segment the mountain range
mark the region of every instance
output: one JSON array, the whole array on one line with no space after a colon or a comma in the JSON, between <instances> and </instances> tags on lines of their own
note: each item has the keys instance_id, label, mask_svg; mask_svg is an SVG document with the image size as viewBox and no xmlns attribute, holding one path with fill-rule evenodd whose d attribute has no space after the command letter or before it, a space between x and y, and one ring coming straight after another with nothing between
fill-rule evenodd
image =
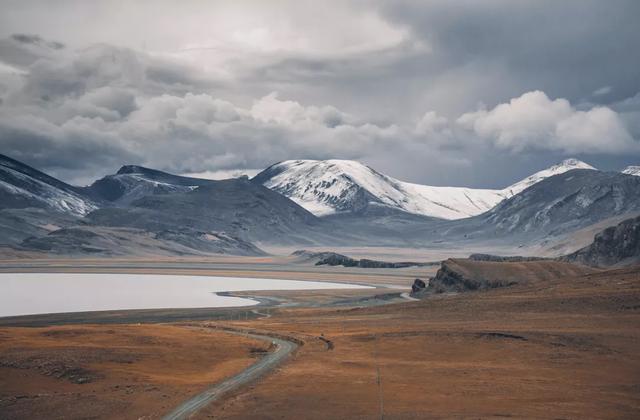
<instances>
[{"instance_id":1,"label":"mountain range","mask_svg":"<svg viewBox=\"0 0 640 420\"><path fill-rule=\"evenodd\" d=\"M356 161L340 160L317 161L313 160L295 160L281 162L271 166L255 176L253 180L288 197L317 216L322 216L346 212L361 212L373 205L388 207L414 214L451 220L466 218L486 212L504 200L515 195L545 178L575 169L596 169L591 166L576 159L567 159L559 164L538 172L503 189L475 189L471 188L430 186L404 182L380 173L369 167Z\"/></svg>"},{"instance_id":2,"label":"mountain range","mask_svg":"<svg viewBox=\"0 0 640 420\"><path fill-rule=\"evenodd\" d=\"M175 255L219 253L262 255L261 246L278 245L355 246L437 246L441 244L497 243L511 245L523 242L540 243L616 217L640 211L640 177L614 172L602 172L581 161L569 159L500 190L427 186L399 181L358 162L339 160L317 161L306 160L286 161L271 166L251 179L245 177L218 181L180 176L130 164L86 187L72 186L8 157L0 155L0 243L13 252L28 251L70 255L77 254L123 255L150 254Z\"/></svg>"}]
</instances>

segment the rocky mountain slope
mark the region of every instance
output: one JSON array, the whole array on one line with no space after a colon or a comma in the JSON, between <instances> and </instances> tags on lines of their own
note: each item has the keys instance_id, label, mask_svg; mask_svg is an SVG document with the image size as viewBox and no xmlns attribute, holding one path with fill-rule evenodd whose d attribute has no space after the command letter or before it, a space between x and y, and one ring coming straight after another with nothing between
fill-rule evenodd
<instances>
[{"instance_id":1,"label":"rocky mountain slope","mask_svg":"<svg viewBox=\"0 0 640 420\"><path fill-rule=\"evenodd\" d=\"M134 165L122 166L116 174L106 176L96 181L90 186L82 189L89 195L105 202L120 206L125 206L140 198L150 195L167 194L190 191L200 186L210 185L211 181L204 179L192 178L179 176L156 170Z\"/></svg>"},{"instance_id":2,"label":"rocky mountain slope","mask_svg":"<svg viewBox=\"0 0 640 420\"><path fill-rule=\"evenodd\" d=\"M609 227L596 235L592 244L575 252L563 258L564 260L597 267L622 266L640 264L640 217L628 219L615 226Z\"/></svg>"},{"instance_id":3,"label":"rocky mountain slope","mask_svg":"<svg viewBox=\"0 0 640 420\"><path fill-rule=\"evenodd\" d=\"M305 236L312 236L313 230L321 224L315 216L285 197L260 185L248 181L248 179L239 178L220 181L211 181L206 185L184 192L176 192L169 194L149 195L134 201L127 208L104 208L93 212L87 218L91 223L104 226L137 228L153 232L172 230L189 230L221 232L249 241L264 241L288 243L299 239L303 243L309 243Z\"/></svg>"},{"instance_id":4,"label":"rocky mountain slope","mask_svg":"<svg viewBox=\"0 0 640 420\"><path fill-rule=\"evenodd\" d=\"M561 163L539 172L502 190L464 188L460 187L437 187L404 182L382 174L367 166L355 161L341 160L330 160L324 161L304 160L286 161L273 165L254 177L252 181L266 186L290 198L317 216L325 216L338 213L360 213L366 211L372 205L382 206L414 214L452 220L464 218L484 213L502 201L520 192L545 178L578 168L595 169L589 165L575 159L567 159Z\"/></svg>"},{"instance_id":5,"label":"rocky mountain slope","mask_svg":"<svg viewBox=\"0 0 640 420\"><path fill-rule=\"evenodd\" d=\"M98 203L83 194L81 190L56 179L20 162L0 154L0 243L5 245L16 244L29 237L45 235L54 230L77 223L81 217L98 208Z\"/></svg>"},{"instance_id":6,"label":"rocky mountain slope","mask_svg":"<svg viewBox=\"0 0 640 420\"><path fill-rule=\"evenodd\" d=\"M211 181L177 176L137 166L125 166L117 174L108 176L88 187L74 187L10 158L0 155L0 245L9 245L13 252L26 251L65 255L145 255L149 254L172 255L223 253L242 255L260 255L264 252L251 243L215 227L224 227L230 230L239 231L257 226L276 235L279 227L296 222L295 211L312 221L316 218L286 198L263 187L260 192L267 196L264 201L275 200L283 208L294 207L293 213L279 215L275 206L268 208L265 215L251 210L262 205L260 194L254 194L257 187L247 181L230 180L229 184L235 184L240 190L247 189L247 195L238 190L220 188L222 184ZM181 194L192 192L203 189L190 197L195 201L181 200ZM153 201L154 196L167 199L166 205Z\"/></svg>"},{"instance_id":7,"label":"rocky mountain slope","mask_svg":"<svg viewBox=\"0 0 640 420\"><path fill-rule=\"evenodd\" d=\"M113 228L98 226L81 225L55 230L44 236L26 238L17 248L29 251L36 251L59 255L82 256L90 255L97 256L186 255L228 254L239 255L264 255L263 251L250 243L223 233L189 231L170 231L152 232L138 229L122 228Z\"/></svg>"},{"instance_id":8,"label":"rocky mountain slope","mask_svg":"<svg viewBox=\"0 0 640 420\"><path fill-rule=\"evenodd\" d=\"M562 174L571 170L578 169L584 169L597 170L593 166L574 158L564 160L560 163L535 173L524 179L502 190L503 194L507 199L523 191L533 185L543 180L552 176Z\"/></svg>"},{"instance_id":9,"label":"rocky mountain slope","mask_svg":"<svg viewBox=\"0 0 640 420\"><path fill-rule=\"evenodd\" d=\"M486 213L469 218L449 221L441 220L407 221L403 223L388 221L392 229L372 224L380 232L400 237L413 246L464 246L488 252L493 245L501 249L500 254L512 249L514 254L523 255L522 247L534 251L542 246L546 246L577 231L610 219L623 217L640 212L640 178L619 173L577 169L545 179L501 203ZM583 245L577 247L565 249L563 253L572 252ZM525 256L531 251L524 250Z\"/></svg>"},{"instance_id":10,"label":"rocky mountain slope","mask_svg":"<svg viewBox=\"0 0 640 420\"><path fill-rule=\"evenodd\" d=\"M586 226L607 218L640 210L640 178L613 172L606 172L577 169L544 180L499 205L481 217L482 222L493 227L497 232L514 233L558 234Z\"/></svg>"},{"instance_id":11,"label":"rocky mountain slope","mask_svg":"<svg viewBox=\"0 0 640 420\"><path fill-rule=\"evenodd\" d=\"M18 244L28 237L38 237L46 235L53 231L78 224L83 219L74 215L41 208L25 208L21 209L0 209L0 245L9 245Z\"/></svg>"},{"instance_id":12,"label":"rocky mountain slope","mask_svg":"<svg viewBox=\"0 0 640 420\"><path fill-rule=\"evenodd\" d=\"M66 213L79 216L85 215L98 208L97 204L83 194L80 189L67 184L22 163L0 154L0 209L42 208L61 213Z\"/></svg>"}]
</instances>

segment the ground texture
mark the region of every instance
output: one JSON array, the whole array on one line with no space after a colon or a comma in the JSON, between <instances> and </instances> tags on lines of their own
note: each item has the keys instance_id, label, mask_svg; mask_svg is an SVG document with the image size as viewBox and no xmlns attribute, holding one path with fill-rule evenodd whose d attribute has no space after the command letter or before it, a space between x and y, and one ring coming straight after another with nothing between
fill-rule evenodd
<instances>
[{"instance_id":1,"label":"ground texture","mask_svg":"<svg viewBox=\"0 0 640 420\"><path fill-rule=\"evenodd\" d=\"M268 348L264 342L231 335L221 332L178 326L156 325L84 325L42 328L0 328L0 419L70 418L158 418L199 390L248 366Z\"/></svg>"},{"instance_id":2,"label":"ground texture","mask_svg":"<svg viewBox=\"0 0 640 420\"><path fill-rule=\"evenodd\" d=\"M418 418L637 418L640 414L640 275L638 268L568 277L560 271L558 277L540 276L526 263L521 265L523 276L531 273L522 285L480 292L440 296L419 302L395 304L380 307L344 310L286 310L270 318L250 323L251 327L297 335L307 342L288 364L252 387L212 405L202 413L201 418L263 419L276 418L376 418L395 419ZM517 269L509 265L510 274Z\"/></svg>"},{"instance_id":3,"label":"ground texture","mask_svg":"<svg viewBox=\"0 0 640 420\"><path fill-rule=\"evenodd\" d=\"M268 343L256 343L241 336L226 334L219 327L230 327L297 338L303 344L284 364L262 378L225 396L198 413L197 418L254 419L329 419L494 418L638 418L640 414L640 271L637 267L610 271L595 271L562 264L536 263L476 263L456 260L465 275L499 279L502 270L513 282L512 286L457 294L441 294L416 302L401 302L369 307L281 308L268 310L268 318L187 322L170 325L114 325L0 329L0 418L33 418L44 417L156 418L211 383L239 372L267 349ZM66 370L50 369L48 361L61 362ZM331 300L324 291L321 299Z\"/></svg>"}]
</instances>

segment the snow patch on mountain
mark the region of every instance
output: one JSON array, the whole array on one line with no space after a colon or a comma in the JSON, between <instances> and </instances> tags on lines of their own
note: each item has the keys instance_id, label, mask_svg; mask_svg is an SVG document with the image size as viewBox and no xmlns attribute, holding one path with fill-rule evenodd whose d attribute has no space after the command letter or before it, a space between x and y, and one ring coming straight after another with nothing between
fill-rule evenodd
<instances>
[{"instance_id":1,"label":"snow patch on mountain","mask_svg":"<svg viewBox=\"0 0 640 420\"><path fill-rule=\"evenodd\" d=\"M211 183L209 180L179 176L135 165L125 165L116 174L108 175L92 184L87 190L102 199L120 206L126 206L143 197L151 195L178 193L191 191L199 187Z\"/></svg>"},{"instance_id":2,"label":"snow patch on mountain","mask_svg":"<svg viewBox=\"0 0 640 420\"><path fill-rule=\"evenodd\" d=\"M7 195L7 199L10 195L12 200L20 199L24 203L29 203L28 207L47 207L60 212L69 213L76 215L83 216L98 208L95 203L79 194L69 189L65 189L47 182L44 176L40 179L23 172L22 168L10 161L2 159L0 162L0 190L3 190Z\"/></svg>"},{"instance_id":3,"label":"snow patch on mountain","mask_svg":"<svg viewBox=\"0 0 640 420\"><path fill-rule=\"evenodd\" d=\"M624 170L620 171L624 174L632 175L636 176L640 176L640 166L628 166Z\"/></svg>"}]
</instances>

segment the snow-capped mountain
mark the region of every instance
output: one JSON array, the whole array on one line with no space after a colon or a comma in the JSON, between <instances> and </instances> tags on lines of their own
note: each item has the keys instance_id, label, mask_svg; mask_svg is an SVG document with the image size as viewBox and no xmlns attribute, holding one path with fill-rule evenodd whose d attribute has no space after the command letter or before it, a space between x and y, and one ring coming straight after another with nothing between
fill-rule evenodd
<instances>
[{"instance_id":1,"label":"snow-capped mountain","mask_svg":"<svg viewBox=\"0 0 640 420\"><path fill-rule=\"evenodd\" d=\"M120 205L127 205L136 200L149 195L177 193L190 191L198 187L211 184L211 180L179 176L152 169L134 165L122 166L116 174L108 175L96 181L84 190L93 197Z\"/></svg>"},{"instance_id":2,"label":"snow-capped mountain","mask_svg":"<svg viewBox=\"0 0 640 420\"><path fill-rule=\"evenodd\" d=\"M608 172L588 170L578 170L571 173L566 173L543 180L508 200L506 200L487 213L476 218L479 225L484 227L486 235L487 227L497 234L501 232L511 234L516 232L531 234L536 236L560 234L585 227L609 218L640 211L640 202L637 198L640 194L640 179L615 172Z\"/></svg>"},{"instance_id":3,"label":"snow-capped mountain","mask_svg":"<svg viewBox=\"0 0 640 420\"><path fill-rule=\"evenodd\" d=\"M79 189L47 175L29 166L0 154L0 208L10 209L33 208L43 208L79 216L85 215L98 207L95 202L83 195Z\"/></svg>"},{"instance_id":4,"label":"snow-capped mountain","mask_svg":"<svg viewBox=\"0 0 640 420\"><path fill-rule=\"evenodd\" d=\"M640 166L628 166L624 170L620 171L624 174L632 175L636 176L640 176Z\"/></svg>"},{"instance_id":5,"label":"snow-capped mountain","mask_svg":"<svg viewBox=\"0 0 640 420\"><path fill-rule=\"evenodd\" d=\"M404 182L382 174L367 166L355 161L343 160L328 160L324 161L306 160L285 161L271 166L256 176L253 180L283 194L316 215L321 216L344 212L357 212L372 204L398 209L409 213L451 220L465 218L486 212L505 199L548 177L574 169L595 169L589 165L575 159L567 159L561 163L539 172L502 190L465 188L461 187L437 187Z\"/></svg>"},{"instance_id":6,"label":"snow-capped mountain","mask_svg":"<svg viewBox=\"0 0 640 420\"><path fill-rule=\"evenodd\" d=\"M586 169L597 170L592 166L575 158L573 158L563 160L561 163L535 173L528 177L506 188L502 191L507 198L517 194L531 186L549 177L567 172L567 171L575 169Z\"/></svg>"}]
</instances>

